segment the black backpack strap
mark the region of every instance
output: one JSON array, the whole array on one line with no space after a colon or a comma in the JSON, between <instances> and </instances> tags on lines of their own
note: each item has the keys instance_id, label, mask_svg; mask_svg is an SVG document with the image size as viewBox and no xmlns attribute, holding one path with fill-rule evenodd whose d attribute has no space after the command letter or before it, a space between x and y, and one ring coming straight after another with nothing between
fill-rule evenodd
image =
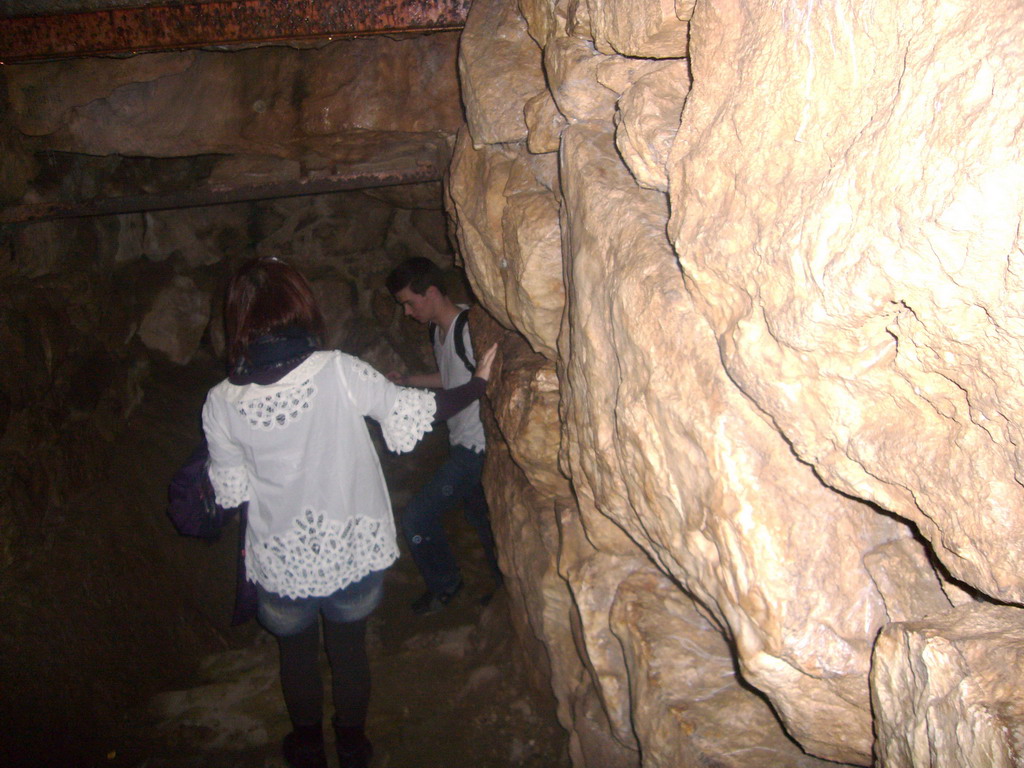
<instances>
[{"instance_id":1,"label":"black backpack strap","mask_svg":"<svg viewBox=\"0 0 1024 768\"><path fill-rule=\"evenodd\" d=\"M470 373L475 373L476 367L468 357L465 344L464 330L468 322L468 310L463 310L457 316L448 332L454 334L454 341L456 353ZM437 328L436 323L430 322L428 325L428 331L429 339L432 349L435 343Z\"/></svg>"},{"instance_id":2,"label":"black backpack strap","mask_svg":"<svg viewBox=\"0 0 1024 768\"><path fill-rule=\"evenodd\" d=\"M470 373L475 373L476 367L470 360L467 354L465 345L464 330L468 322L468 310L463 310L457 317L453 325L455 348L458 355Z\"/></svg>"}]
</instances>

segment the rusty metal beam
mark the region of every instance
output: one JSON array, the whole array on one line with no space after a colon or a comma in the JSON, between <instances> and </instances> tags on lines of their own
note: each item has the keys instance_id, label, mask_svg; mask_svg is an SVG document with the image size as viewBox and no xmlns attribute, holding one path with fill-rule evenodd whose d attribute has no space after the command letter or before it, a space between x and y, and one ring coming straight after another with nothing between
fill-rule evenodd
<instances>
[{"instance_id":1,"label":"rusty metal beam","mask_svg":"<svg viewBox=\"0 0 1024 768\"><path fill-rule=\"evenodd\" d=\"M226 0L220 1L16 17L0 19L0 64L49 59L187 49L199 47L306 41L375 34L437 31L463 28L471 0Z\"/></svg>"},{"instance_id":2,"label":"rusty metal beam","mask_svg":"<svg viewBox=\"0 0 1024 768\"><path fill-rule=\"evenodd\" d=\"M94 199L85 201L13 205L0 210L0 224L21 224L59 219L122 214L186 208L329 193L437 181L443 178L444 166L438 162L418 161L403 168L391 169L342 169L324 173L310 174L302 179L230 186L202 187L189 190Z\"/></svg>"}]
</instances>

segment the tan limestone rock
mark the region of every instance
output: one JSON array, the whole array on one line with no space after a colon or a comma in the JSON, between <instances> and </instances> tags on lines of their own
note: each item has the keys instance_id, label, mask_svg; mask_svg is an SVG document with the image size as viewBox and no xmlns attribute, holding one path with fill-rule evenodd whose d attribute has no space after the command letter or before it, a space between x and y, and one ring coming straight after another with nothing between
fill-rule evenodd
<instances>
[{"instance_id":1,"label":"tan limestone rock","mask_svg":"<svg viewBox=\"0 0 1024 768\"><path fill-rule=\"evenodd\" d=\"M192 66L198 53L188 52L139 55L116 60L103 58L79 59L5 66L4 71L14 124L23 133L30 136L43 136L57 132L75 110L90 103L105 100L121 88L150 83L185 72Z\"/></svg>"},{"instance_id":2,"label":"tan limestone rock","mask_svg":"<svg viewBox=\"0 0 1024 768\"><path fill-rule=\"evenodd\" d=\"M689 22L692 17L694 9L696 4L696 0L675 0L675 15L681 20Z\"/></svg>"},{"instance_id":3,"label":"tan limestone rock","mask_svg":"<svg viewBox=\"0 0 1024 768\"><path fill-rule=\"evenodd\" d=\"M460 250L466 260L466 272L475 293L499 322L522 333L537 352L552 360L556 357L555 347L561 316L563 298L558 199L548 185L554 185L556 167L552 156L531 154L521 145L488 146L477 150L464 130L458 138L447 190L449 210L455 222Z\"/></svg>"},{"instance_id":4,"label":"tan limestone rock","mask_svg":"<svg viewBox=\"0 0 1024 768\"><path fill-rule=\"evenodd\" d=\"M544 189L515 195L509 198L502 225L506 246L505 257L498 265L506 282L505 299L515 326L530 340L535 351L553 360L555 356L555 342L561 314L562 286L557 277L560 266L559 252L558 199ZM545 303L534 306L536 299L543 299Z\"/></svg>"},{"instance_id":5,"label":"tan limestone rock","mask_svg":"<svg viewBox=\"0 0 1024 768\"><path fill-rule=\"evenodd\" d=\"M562 178L567 228L567 321L563 333L565 367L562 402L571 473L578 495L587 496L714 613L735 641L743 677L769 697L791 735L815 755L843 762L870 762L871 730L867 680L871 642L885 618L881 597L860 560L862 553L907 533L897 524L825 488L805 466L794 460L788 446L724 374L715 340L690 298L663 233L668 214L664 196L638 188L614 150L610 129L582 123L563 133Z\"/></svg>"},{"instance_id":6,"label":"tan limestone rock","mask_svg":"<svg viewBox=\"0 0 1024 768\"><path fill-rule=\"evenodd\" d=\"M540 50L528 33L527 25L514 0L476 0L471 7L462 36L459 57L459 71L467 123L475 146L525 140L527 133L524 112L526 102L545 89Z\"/></svg>"},{"instance_id":7,"label":"tan limestone rock","mask_svg":"<svg viewBox=\"0 0 1024 768\"><path fill-rule=\"evenodd\" d=\"M598 81L597 74L600 65L612 57L597 52L591 43L577 37L557 37L544 48L544 68L551 94L560 112L570 122L585 120L611 120L618 94Z\"/></svg>"},{"instance_id":8,"label":"tan limestone rock","mask_svg":"<svg viewBox=\"0 0 1024 768\"><path fill-rule=\"evenodd\" d=\"M917 539L909 537L884 543L864 556L864 562L883 599L887 616L890 622L908 621L940 614L950 610L954 604L944 590L944 585L929 562L925 548Z\"/></svg>"},{"instance_id":9,"label":"tan limestone rock","mask_svg":"<svg viewBox=\"0 0 1024 768\"><path fill-rule=\"evenodd\" d=\"M574 692L573 720L570 732L570 758L574 765L597 765L606 768L639 768L638 753L625 748L609 734L606 712L595 688L587 685Z\"/></svg>"},{"instance_id":10,"label":"tan limestone rock","mask_svg":"<svg viewBox=\"0 0 1024 768\"><path fill-rule=\"evenodd\" d=\"M566 679L574 679L579 672L579 659L572 649L572 639L564 620L565 612L571 599L565 580L557 573L558 534L555 506L551 499L537 493L513 459L506 442L499 440L489 448L485 477L493 481L486 485L498 547L499 563L509 585L510 597L520 610L513 611L513 620L519 636L539 638L546 647L545 654L556 678L542 681L558 694L566 687Z\"/></svg>"},{"instance_id":11,"label":"tan limestone rock","mask_svg":"<svg viewBox=\"0 0 1024 768\"><path fill-rule=\"evenodd\" d=\"M1024 151L1018 137L1024 93L1024 60L1017 53L1024 9L1004 2L890 3L864 18L852 3L795 16L779 5L699 4L691 21L693 84L669 166L673 215L670 230L686 280L718 341L727 373L787 438L795 453L830 486L913 521L951 575L1001 601L1024 602L1024 489L1021 485L1024 393L1022 246L1018 222L1024 209Z\"/></svg>"},{"instance_id":12,"label":"tan limestone rock","mask_svg":"<svg viewBox=\"0 0 1024 768\"><path fill-rule=\"evenodd\" d=\"M649 567L640 549L606 518L598 515L588 523L588 515L575 508L561 506L558 517L560 540L559 571L569 584L573 598L569 616L572 624L576 655L584 665L585 673L567 694L572 703L572 716L570 724L571 750L574 764L630 768L638 764L637 744L631 721L628 671L621 644L611 631L609 616L611 601L619 584L636 570Z\"/></svg>"},{"instance_id":13,"label":"tan limestone rock","mask_svg":"<svg viewBox=\"0 0 1024 768\"><path fill-rule=\"evenodd\" d=\"M701 615L696 605L664 575L649 567L637 570L619 584L610 613L611 630L622 643L633 705L633 721L644 758L644 768L715 765L724 768L824 768L837 765L807 756L779 729L775 716L764 700L737 681L731 651L720 630Z\"/></svg>"},{"instance_id":14,"label":"tan limestone rock","mask_svg":"<svg viewBox=\"0 0 1024 768\"><path fill-rule=\"evenodd\" d=\"M709 737L721 708L746 712L738 700L721 699L687 720L694 701L674 694L687 670L680 651L647 620L646 589L671 592L670 585L635 587L627 564L636 547L694 596L734 645L741 676L765 694L791 736L816 756L865 764L872 760L872 728L867 679L873 637L886 622L941 618L978 605L971 588L1020 602L1020 426L1020 269L1021 161L1019 144L1021 61L1012 42L1022 28L1020 8L1004 2L882 5L867 18L852 6L797 8L767 3L550 2L521 0L530 35L542 46L551 96L569 127L551 118L546 94L528 102L529 150L561 150L561 230L567 309L555 359L561 380L561 465L571 477L578 507L560 506L561 566L580 611L569 611L587 676L577 688L555 685L567 709L577 765L597 765L602 721L618 745L627 708L648 761L727 760ZM481 300L507 327L526 328L528 321L510 318L509 286L495 268L528 226L501 232L515 152L503 146L484 161L455 153L462 172L457 209L460 246ZM684 60L666 64L611 55L643 40L644 6L669 27L690 24L693 90ZM627 651L617 658L604 640L612 588L631 596L611 611ZM929 721L937 744L956 743L958 715L951 706ZM877 507L915 522L933 552ZM614 114L620 162L608 139ZM906 708L894 683L891 706ZM640 605L624 622L621 606ZM623 680L650 687L627 692ZM679 734L706 725L695 739Z\"/></svg>"},{"instance_id":15,"label":"tan limestone rock","mask_svg":"<svg viewBox=\"0 0 1024 768\"><path fill-rule=\"evenodd\" d=\"M590 0L588 4L590 9L595 46L603 53L617 53L627 56L645 58L677 58L685 56L687 51L688 30L687 19L678 17L675 0Z\"/></svg>"},{"instance_id":16,"label":"tan limestone rock","mask_svg":"<svg viewBox=\"0 0 1024 768\"><path fill-rule=\"evenodd\" d=\"M552 97L558 109L569 122L612 119L615 99L646 74L656 71L663 66L660 61L603 54L595 50L592 42L577 36L556 37L544 50L544 67Z\"/></svg>"},{"instance_id":17,"label":"tan limestone rock","mask_svg":"<svg viewBox=\"0 0 1024 768\"><path fill-rule=\"evenodd\" d=\"M571 691L576 687L583 671L566 618L571 608L571 596L566 582L557 572L558 533L555 506L550 498L538 494L512 459L505 443L500 440L489 446L484 478L495 536L498 543L497 551L510 602L513 628L522 645L539 662L529 670L538 688L551 690L558 702L559 721L568 728L570 724Z\"/></svg>"},{"instance_id":18,"label":"tan limestone rock","mask_svg":"<svg viewBox=\"0 0 1024 768\"><path fill-rule=\"evenodd\" d=\"M292 79L297 62L280 53L271 54L278 62L277 68L263 52L251 51L236 54L188 53L185 68L169 54L160 54L164 70L143 80L132 78L137 68L136 59L146 59L154 54L145 54L127 59L107 59L97 64L93 77L117 84L107 92L86 92L72 104L53 104L53 113L47 116L50 127L46 143L59 150L111 154L171 156L240 150L259 152L260 140L279 139L284 124L290 130L296 118L288 105L282 107L291 113L283 118L264 109L265 103L275 98L277 79L263 74L262 64ZM57 93L77 87L76 80L60 78L47 85ZM271 133L259 135L257 125Z\"/></svg>"},{"instance_id":19,"label":"tan limestone rock","mask_svg":"<svg viewBox=\"0 0 1024 768\"><path fill-rule=\"evenodd\" d=\"M459 35L444 32L428 35L415 35L399 38L381 36L356 39L330 45L315 52L310 63L303 59L301 81L310 94L301 101L300 122L304 133L310 135L331 135L353 130L412 132L442 131L453 134L462 123L456 72L456 63Z\"/></svg>"},{"instance_id":20,"label":"tan limestone rock","mask_svg":"<svg viewBox=\"0 0 1024 768\"><path fill-rule=\"evenodd\" d=\"M157 294L150 309L142 319L138 332L139 339L149 348L164 353L172 362L186 365L195 353L210 319L211 295L198 288L191 278L184 276L175 276L173 281Z\"/></svg>"},{"instance_id":21,"label":"tan limestone rock","mask_svg":"<svg viewBox=\"0 0 1024 768\"><path fill-rule=\"evenodd\" d=\"M527 24L529 34L542 49L556 36L565 32L567 9L570 4L569 0L518 0L519 10Z\"/></svg>"},{"instance_id":22,"label":"tan limestone rock","mask_svg":"<svg viewBox=\"0 0 1024 768\"><path fill-rule=\"evenodd\" d=\"M659 71L665 67L666 60L639 59L616 55L603 56L595 65L594 72L597 82L613 91L620 96L635 83L646 76Z\"/></svg>"},{"instance_id":23,"label":"tan limestone rock","mask_svg":"<svg viewBox=\"0 0 1024 768\"><path fill-rule=\"evenodd\" d=\"M564 31L571 36L586 40L592 43L594 38L589 4L588 0L568 0L564 3L565 13Z\"/></svg>"},{"instance_id":24,"label":"tan limestone rock","mask_svg":"<svg viewBox=\"0 0 1024 768\"><path fill-rule=\"evenodd\" d=\"M506 203L504 192L518 154L511 145L492 145L476 150L467 129L459 133L446 191L446 204L466 269L467 276L478 299L505 328L513 327L504 298L504 286L498 268L504 256L504 245L501 240L501 223Z\"/></svg>"},{"instance_id":25,"label":"tan limestone rock","mask_svg":"<svg viewBox=\"0 0 1024 768\"><path fill-rule=\"evenodd\" d=\"M689 68L687 60L674 60L639 78L619 99L616 120L616 144L626 164L641 186L662 191L668 191L668 162L672 144L679 129L680 117L689 87Z\"/></svg>"},{"instance_id":26,"label":"tan limestone rock","mask_svg":"<svg viewBox=\"0 0 1024 768\"><path fill-rule=\"evenodd\" d=\"M528 131L527 144L529 151L537 154L557 151L560 141L561 132L567 122L558 109L549 91L545 90L539 94L527 101L524 110L525 119Z\"/></svg>"},{"instance_id":27,"label":"tan limestone rock","mask_svg":"<svg viewBox=\"0 0 1024 768\"><path fill-rule=\"evenodd\" d=\"M571 503L571 493L567 479L560 471L558 465L559 432L558 405L559 396L557 375L553 363L530 351L521 337L516 336L503 343L500 360L501 376L491 386L492 402L498 427L507 445L510 458L529 480L532 487L542 498ZM474 329L478 325L481 312L474 309L473 319Z\"/></svg>"},{"instance_id":28,"label":"tan limestone rock","mask_svg":"<svg viewBox=\"0 0 1024 768\"><path fill-rule=\"evenodd\" d=\"M584 533L566 478L558 472L558 399L552 363L531 351L521 336L505 330L479 309L470 316L477 348L500 341L499 372L489 386L488 399L493 405L494 430L489 431L485 481L502 569L506 576L516 631L527 650L541 640L545 667L550 665L550 677L542 682L556 694L559 718L570 733L570 748L574 764L634 768L638 760L635 750L613 735L605 704L617 707L618 734L630 744L634 741L628 731L628 703L622 694L609 700L598 686L597 679L616 680L615 688L623 692L625 672L615 639L590 618L591 611L580 606L591 600L604 601L614 590L614 572L636 562L641 553L606 519L607 530ZM620 559L596 552L591 539L602 543L615 536L618 550L629 554ZM491 411L483 410L489 429Z\"/></svg>"},{"instance_id":29,"label":"tan limestone rock","mask_svg":"<svg viewBox=\"0 0 1024 768\"><path fill-rule=\"evenodd\" d=\"M580 546L576 552L563 553L559 569L566 575L571 587L575 605L581 618L578 641L581 647L581 655L597 685L596 689L611 727L611 733L619 743L632 750L636 749L629 674L623 653L623 645L611 630L609 618L618 587L633 573L648 566L646 560L638 549L632 557L606 554L593 550L582 557L578 556ZM563 525L563 537L566 529Z\"/></svg>"},{"instance_id":30,"label":"tan limestone rock","mask_svg":"<svg viewBox=\"0 0 1024 768\"><path fill-rule=\"evenodd\" d=\"M557 396L543 385L550 363L529 350L523 339L504 329L482 311L474 309L471 319L474 341L479 350L496 341L500 346L498 372L489 385L488 400L497 405L493 413L485 407L481 411L488 430L488 447L484 479L497 546L497 552L512 609L513 628L523 648L537 661L530 667L536 686L552 690L557 701L559 721L571 730L575 691L588 680L567 619L572 610L572 597L565 579L558 571L558 556L560 548L559 510L573 506L566 479L557 475L554 457L557 451ZM537 485L523 470L524 466L532 471L546 461L547 484Z\"/></svg>"},{"instance_id":31,"label":"tan limestone rock","mask_svg":"<svg viewBox=\"0 0 1024 768\"><path fill-rule=\"evenodd\" d=\"M973 605L926 620L892 624L883 629L876 645L872 675L872 697L877 719L877 759L888 768L931 766L938 768L971 768L977 766L1008 768L1020 765L1024 755L1024 701L1019 694L1024 684L1020 671L1024 668L1024 613L1017 607Z\"/></svg>"}]
</instances>

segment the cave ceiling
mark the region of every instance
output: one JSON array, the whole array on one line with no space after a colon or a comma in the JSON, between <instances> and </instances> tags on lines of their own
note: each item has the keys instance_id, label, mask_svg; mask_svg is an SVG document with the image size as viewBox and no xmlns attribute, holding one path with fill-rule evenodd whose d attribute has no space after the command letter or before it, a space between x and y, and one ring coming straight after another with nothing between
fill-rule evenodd
<instances>
[{"instance_id":1,"label":"cave ceiling","mask_svg":"<svg viewBox=\"0 0 1024 768\"><path fill-rule=\"evenodd\" d=\"M319 47L341 39L380 35L405 36L463 28L471 0L193 0L189 2L142 0L13 0L0 4L0 67L95 57L121 57L141 53L202 50L229 51L264 46ZM379 131L365 149L356 151L360 162L327 158L299 158L297 163L283 163L277 158L263 159L276 167L258 183L247 180L203 180L196 184L155 189L152 180L145 192L112 196L46 195L35 191L18 202L0 207L0 225L49 219L177 208L441 180L451 150L439 136L396 134L394 142L381 141ZM366 141L363 131L343 140L349 144ZM118 168L137 161L128 158L118 161Z\"/></svg>"}]
</instances>

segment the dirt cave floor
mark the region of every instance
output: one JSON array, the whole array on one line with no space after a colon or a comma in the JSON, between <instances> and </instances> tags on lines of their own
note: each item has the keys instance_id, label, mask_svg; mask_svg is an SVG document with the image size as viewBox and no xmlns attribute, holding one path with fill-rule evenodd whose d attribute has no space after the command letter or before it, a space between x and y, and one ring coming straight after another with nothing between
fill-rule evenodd
<instances>
[{"instance_id":1,"label":"dirt cave floor","mask_svg":"<svg viewBox=\"0 0 1024 768\"><path fill-rule=\"evenodd\" d=\"M167 480L199 438L199 414L206 389L219 378L218 366L210 359L181 368L155 362L144 398L120 436L109 475L86 484L40 515L36 528L20 537L13 564L0 573L0 764L7 766L253 767L281 768L280 741L290 728L278 684L276 642L255 623L230 628L237 532L234 524L214 543L177 536L165 515ZM493 589L475 534L458 510L445 519L467 583L459 597L441 613L415 617L408 604L423 591L423 584L407 551L388 572L384 602L371 618L368 631L373 687L367 731L375 746L374 768L483 768L494 767L569 768L567 735L557 722L553 695L530 687L526 660L515 644L504 589L484 607L479 599ZM413 455L382 454L382 462L397 511L444 457L446 437L441 429L428 436ZM324 658L325 712L330 716L329 671Z\"/></svg>"}]
</instances>

